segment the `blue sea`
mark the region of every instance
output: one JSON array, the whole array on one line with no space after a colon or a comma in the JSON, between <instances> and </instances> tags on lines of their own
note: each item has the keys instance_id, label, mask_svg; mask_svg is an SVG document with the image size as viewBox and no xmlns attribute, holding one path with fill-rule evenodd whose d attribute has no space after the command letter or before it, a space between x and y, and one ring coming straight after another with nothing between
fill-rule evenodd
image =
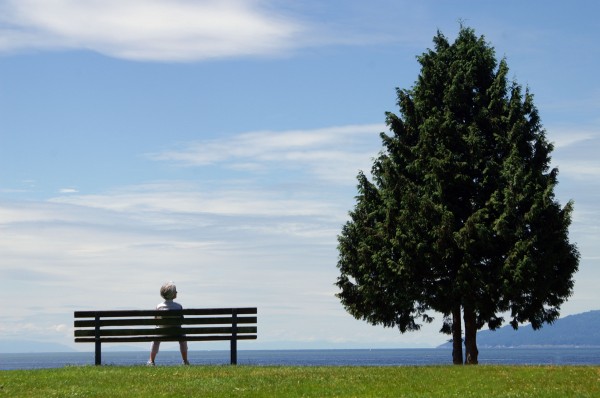
<instances>
[{"instance_id":1,"label":"blue sea","mask_svg":"<svg viewBox=\"0 0 600 398\"><path fill-rule=\"evenodd\" d=\"M450 349L342 349L320 350L238 350L238 365L279 366L421 366L430 365L448 365L452 363ZM600 348L591 348L480 348L479 364L534 365L600 365ZM58 368L68 366L94 365L94 352L84 352L56 353L30 353L18 354L0 353L0 370L25 369ZM115 365L120 366L145 365L149 353L141 351L121 352L107 352L102 353L102 365ZM189 358L192 365L229 365L229 350L216 351L189 351ZM156 366L175 366L181 363L179 351L160 351L156 361Z\"/></svg>"}]
</instances>

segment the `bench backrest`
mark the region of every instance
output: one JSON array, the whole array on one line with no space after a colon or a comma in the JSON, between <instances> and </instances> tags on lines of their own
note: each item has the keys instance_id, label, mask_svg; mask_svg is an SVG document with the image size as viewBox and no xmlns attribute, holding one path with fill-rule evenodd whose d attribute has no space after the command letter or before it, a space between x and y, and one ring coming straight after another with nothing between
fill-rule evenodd
<instances>
[{"instance_id":1,"label":"bench backrest","mask_svg":"<svg viewBox=\"0 0 600 398\"><path fill-rule=\"evenodd\" d=\"M104 311L78 311L74 312L75 342L100 342L104 343L119 342L172 341L182 340L193 341L232 340L248 340L257 338L257 308L222 308L220 309L190 309L166 311L162 310L126 310Z\"/></svg>"}]
</instances>

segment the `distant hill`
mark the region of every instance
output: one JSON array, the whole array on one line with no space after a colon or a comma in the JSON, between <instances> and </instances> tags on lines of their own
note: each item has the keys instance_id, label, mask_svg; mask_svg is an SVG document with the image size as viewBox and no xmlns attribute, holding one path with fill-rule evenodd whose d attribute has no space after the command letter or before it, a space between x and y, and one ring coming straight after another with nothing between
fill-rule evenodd
<instances>
[{"instance_id":1,"label":"distant hill","mask_svg":"<svg viewBox=\"0 0 600 398\"><path fill-rule=\"evenodd\" d=\"M0 354L5 353L39 353L62 352L77 352L77 350L67 345L53 342L45 342L26 340L0 340ZM126 351L144 351L149 350L145 344L135 345L117 344L113 345L109 344L105 344L101 347L103 352L108 352L115 351L119 352ZM94 351L94 344L82 344L77 347L82 351Z\"/></svg>"},{"instance_id":2,"label":"distant hill","mask_svg":"<svg viewBox=\"0 0 600 398\"><path fill-rule=\"evenodd\" d=\"M71 348L62 344L50 342L43 342L24 340L0 340L0 353L33 353L56 352L71 352L76 351Z\"/></svg>"},{"instance_id":3,"label":"distant hill","mask_svg":"<svg viewBox=\"0 0 600 398\"><path fill-rule=\"evenodd\" d=\"M579 314L567 316L559 319L552 325L546 325L541 329L534 331L530 325L522 325L516 331L509 325L501 328L494 331L486 330L478 332L477 337L477 343L479 348L504 347L536 347L557 346L600 347L600 309ZM442 348L451 348L451 344L447 343L439 347Z\"/></svg>"}]
</instances>

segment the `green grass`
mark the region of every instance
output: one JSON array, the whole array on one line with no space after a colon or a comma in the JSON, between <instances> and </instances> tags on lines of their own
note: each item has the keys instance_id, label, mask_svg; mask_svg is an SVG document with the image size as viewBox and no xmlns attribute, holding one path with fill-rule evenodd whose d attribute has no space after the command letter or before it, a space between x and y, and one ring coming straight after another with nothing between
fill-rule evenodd
<instances>
[{"instance_id":1,"label":"green grass","mask_svg":"<svg viewBox=\"0 0 600 398\"><path fill-rule=\"evenodd\" d=\"M600 366L494 366L471 366L389 367L279 367L239 366L143 367L89 366L42 370L22 370L0 371L0 397L243 397L561 397L600 397Z\"/></svg>"}]
</instances>

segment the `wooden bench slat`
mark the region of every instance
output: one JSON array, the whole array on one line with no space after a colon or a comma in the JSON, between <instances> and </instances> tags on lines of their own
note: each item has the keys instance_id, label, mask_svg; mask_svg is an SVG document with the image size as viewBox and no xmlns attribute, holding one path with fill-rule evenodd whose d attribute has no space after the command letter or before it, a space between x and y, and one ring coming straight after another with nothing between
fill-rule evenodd
<instances>
[{"instance_id":1,"label":"wooden bench slat","mask_svg":"<svg viewBox=\"0 0 600 398\"><path fill-rule=\"evenodd\" d=\"M155 325L184 325L233 324L233 317L227 317L195 318L186 317L174 319L166 318L159 319L151 318L136 318L114 319L100 319L99 322L100 327L113 326L132 326ZM96 326L95 320L76 320L74 323L74 327L79 328L91 327L92 328ZM237 317L237 324L250 324L257 323L257 317Z\"/></svg>"},{"instance_id":2,"label":"wooden bench slat","mask_svg":"<svg viewBox=\"0 0 600 398\"><path fill-rule=\"evenodd\" d=\"M172 337L158 336L156 337L108 337L101 339L102 343L140 342L151 342L155 341L168 342L175 342L180 340ZM212 336L187 336L185 340L188 341L228 341L232 340L232 335L214 335ZM88 337L75 338L75 343L94 343L96 339ZM241 335L236 337L237 340L256 340L258 335Z\"/></svg>"},{"instance_id":3,"label":"wooden bench slat","mask_svg":"<svg viewBox=\"0 0 600 398\"><path fill-rule=\"evenodd\" d=\"M106 311L74 311L74 318L95 318L96 316L103 317L117 317L146 316L151 317L163 314L168 311L154 310L110 310ZM172 310L168 312L174 316L183 315L232 315L234 311L240 315L257 314L257 308L228 308L206 309L194 309Z\"/></svg>"},{"instance_id":4,"label":"wooden bench slat","mask_svg":"<svg viewBox=\"0 0 600 398\"><path fill-rule=\"evenodd\" d=\"M216 327L194 328L156 328L134 329L100 329L98 334L101 338L105 336L134 336L139 335L150 336L173 335L182 336L180 335L213 334L231 334L234 332L233 327ZM96 331L93 329L84 329L82 330L75 330L75 337L96 336ZM257 333L257 327L237 327L237 333L240 334Z\"/></svg>"}]
</instances>

